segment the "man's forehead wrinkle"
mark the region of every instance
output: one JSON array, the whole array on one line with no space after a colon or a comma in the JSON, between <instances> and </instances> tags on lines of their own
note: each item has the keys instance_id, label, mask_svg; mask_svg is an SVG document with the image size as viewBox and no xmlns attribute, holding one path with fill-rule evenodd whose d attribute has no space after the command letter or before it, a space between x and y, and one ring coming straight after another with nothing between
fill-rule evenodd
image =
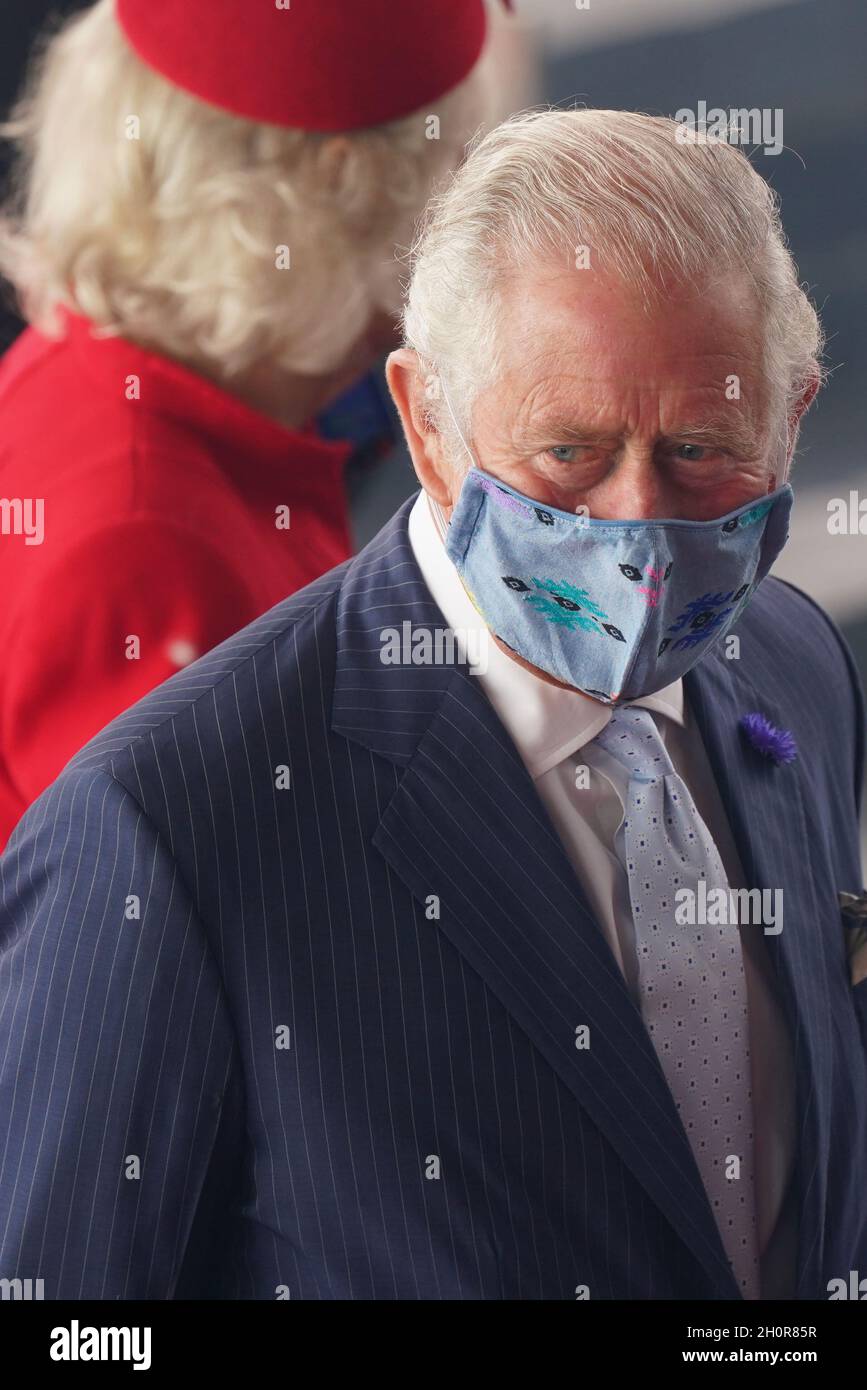
<instances>
[{"instance_id":1,"label":"man's forehead wrinkle","mask_svg":"<svg viewBox=\"0 0 867 1390\"><path fill-rule=\"evenodd\" d=\"M566 443L583 439L614 439L638 430L637 400L646 393L649 410L645 422L656 439L708 439L731 444L746 452L758 447L760 433L751 404L743 399L726 409L719 409L719 388L691 386L682 391L683 383L676 383L678 393L688 398L677 401L658 400L654 388L638 387L628 405L592 388L594 379L572 378L579 384L574 391L563 391L564 379L551 376L533 384L516 403L509 422L509 433L514 444L537 442L541 444Z\"/></svg>"},{"instance_id":2,"label":"man's forehead wrinkle","mask_svg":"<svg viewBox=\"0 0 867 1390\"><path fill-rule=\"evenodd\" d=\"M634 432L639 427L634 418L624 418L623 413L609 409L607 402L589 400L572 409L541 410L528 416L517 416L514 423L516 428L543 434L592 432L600 436ZM646 422L655 424L654 432L661 437L698 436L753 439L757 433L751 412L742 412L735 408L729 413L706 412L694 404L679 410L657 412L656 403L652 403Z\"/></svg>"},{"instance_id":3,"label":"man's forehead wrinkle","mask_svg":"<svg viewBox=\"0 0 867 1390\"><path fill-rule=\"evenodd\" d=\"M516 393L516 405L511 419L515 426L533 427L542 416L569 418L580 412L584 417L601 409L602 401L598 393L586 393L587 380L576 374L551 373L538 379ZM566 385L570 380L573 384L571 388Z\"/></svg>"},{"instance_id":4,"label":"man's forehead wrinkle","mask_svg":"<svg viewBox=\"0 0 867 1390\"><path fill-rule=\"evenodd\" d=\"M733 375L739 378L740 396L730 405L748 414L761 397L762 376L751 369L756 365L744 356L734 359L727 353L702 354L701 359L685 351L682 359L694 365L698 360L707 369L698 377L685 375L674 362L661 370L658 362L647 362L647 377L642 380L632 362L618 366L616 357L611 360L611 365L601 372L591 364L588 370L582 370L575 360L576 354L568 353L568 367L560 366L550 354L544 354L544 371L533 380L535 359L527 358L522 366L509 369L500 379L503 398L508 399L510 393L529 407L550 392L554 408L567 412L588 402L609 399L618 404L627 400L626 394L618 395L625 385L631 397L658 397L662 399L685 395L694 400L704 397L709 401L724 401ZM728 413L728 408L719 414L722 420Z\"/></svg>"},{"instance_id":5,"label":"man's forehead wrinkle","mask_svg":"<svg viewBox=\"0 0 867 1390\"><path fill-rule=\"evenodd\" d=\"M708 381L685 381L681 375L649 381L636 380L634 372L600 376L590 373L552 371L532 382L526 383L527 373L515 375L514 389L503 393L498 404L512 397L516 413L548 416L567 420L579 413L595 412L610 406L612 413L630 413L630 407L646 398L649 405L657 403L674 414L682 412L685 418L707 421L714 426L730 424L733 416L752 417L758 397L742 391L738 399L721 408L723 393L728 384L728 373L714 377ZM610 388L628 384L629 394L617 395Z\"/></svg>"},{"instance_id":6,"label":"man's forehead wrinkle","mask_svg":"<svg viewBox=\"0 0 867 1390\"><path fill-rule=\"evenodd\" d=\"M553 404L549 402L526 402L527 409L520 409L510 421L510 433L513 444L517 447L529 444L550 445L592 438L611 438L616 432L603 417L608 404L599 397L588 396L571 406Z\"/></svg>"},{"instance_id":7,"label":"man's forehead wrinkle","mask_svg":"<svg viewBox=\"0 0 867 1390\"><path fill-rule=\"evenodd\" d=\"M501 372L479 401L493 443L530 453L559 443L604 442L628 438L661 441L714 440L744 457L760 448L765 412L761 342L748 321L733 321L726 309L714 332L713 306L700 306L691 295L697 317L687 318L680 331L667 318L637 329L629 316L629 299L598 284L588 285L589 295L579 294L573 305L551 299L548 287L562 281L562 272L546 269L506 295ZM730 397L732 378L738 378L738 395Z\"/></svg>"}]
</instances>

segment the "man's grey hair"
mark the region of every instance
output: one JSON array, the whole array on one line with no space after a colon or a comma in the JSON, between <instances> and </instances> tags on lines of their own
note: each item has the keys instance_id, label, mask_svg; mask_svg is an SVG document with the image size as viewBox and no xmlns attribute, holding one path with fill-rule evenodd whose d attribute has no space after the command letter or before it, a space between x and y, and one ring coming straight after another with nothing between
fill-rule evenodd
<instances>
[{"instance_id":1,"label":"man's grey hair","mask_svg":"<svg viewBox=\"0 0 867 1390\"><path fill-rule=\"evenodd\" d=\"M537 110L511 117L473 145L467 159L429 205L410 254L410 277L403 319L405 344L418 352L428 380L428 414L457 460L460 446L439 388L444 383L463 436L469 437L474 398L502 371L498 314L500 293L541 262L575 266L577 247L589 247L591 268L622 276L650 310L675 286L701 288L726 272L745 273L754 284L764 329L765 384L770 405L766 425L778 449L785 450L787 413L813 377L821 378L822 330L815 310L802 287L782 229L776 195L739 148L668 119L618 110Z\"/></svg>"}]
</instances>

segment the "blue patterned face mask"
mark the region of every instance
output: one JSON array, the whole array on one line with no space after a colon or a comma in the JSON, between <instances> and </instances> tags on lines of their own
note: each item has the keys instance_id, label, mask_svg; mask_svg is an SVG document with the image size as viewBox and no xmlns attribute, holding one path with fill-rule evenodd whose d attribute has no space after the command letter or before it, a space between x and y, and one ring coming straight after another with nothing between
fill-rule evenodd
<instances>
[{"instance_id":1,"label":"blue patterned face mask","mask_svg":"<svg viewBox=\"0 0 867 1390\"><path fill-rule=\"evenodd\" d=\"M732 626L786 543L793 493L789 483L715 520L699 522L675 519L601 521L539 504L478 468L458 426L447 393L443 393L462 442L472 461L445 534L445 548L486 627L525 661L606 704L617 704L658 691L688 671Z\"/></svg>"},{"instance_id":2,"label":"blue patterned face mask","mask_svg":"<svg viewBox=\"0 0 867 1390\"><path fill-rule=\"evenodd\" d=\"M793 492L789 484L716 520L599 520L540 505L474 466L466 475L445 536L446 550L487 627L528 663L610 705L655 692L682 676L728 631L786 543Z\"/></svg>"}]
</instances>

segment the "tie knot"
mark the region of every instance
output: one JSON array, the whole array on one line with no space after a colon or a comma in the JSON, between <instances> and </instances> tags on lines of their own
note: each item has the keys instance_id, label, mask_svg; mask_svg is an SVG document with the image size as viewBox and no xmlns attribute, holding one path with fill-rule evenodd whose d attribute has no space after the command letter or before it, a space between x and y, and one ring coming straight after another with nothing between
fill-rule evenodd
<instances>
[{"instance_id":1,"label":"tie knot","mask_svg":"<svg viewBox=\"0 0 867 1390\"><path fill-rule=\"evenodd\" d=\"M673 772L673 766L653 717L648 710L634 705L613 711L609 722L596 737L595 742L625 767L631 777L642 782L656 781Z\"/></svg>"}]
</instances>

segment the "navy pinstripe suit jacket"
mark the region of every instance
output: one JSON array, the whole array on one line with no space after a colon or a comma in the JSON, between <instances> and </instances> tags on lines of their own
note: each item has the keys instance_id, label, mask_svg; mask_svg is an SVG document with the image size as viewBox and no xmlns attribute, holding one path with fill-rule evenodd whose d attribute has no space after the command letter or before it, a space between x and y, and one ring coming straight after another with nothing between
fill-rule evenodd
<instances>
[{"instance_id":1,"label":"navy pinstripe suit jacket","mask_svg":"<svg viewBox=\"0 0 867 1390\"><path fill-rule=\"evenodd\" d=\"M690 1149L643 1023L526 771L477 682L462 666L386 666L379 659L383 627L442 627L407 541L408 502L360 555L284 602L138 703L93 740L23 817L0 864L0 1277L43 1278L46 1298L571 1299L585 1285L591 1298L739 1298ZM798 590L768 579L740 621L741 660L711 651L685 682L751 884L785 890L784 931L767 939L795 1048L797 1076L798 1297L827 1298L827 1280L867 1270L867 986L850 987L837 891L861 889L856 812L863 754L863 708L852 664L831 622ZM755 709L794 733L801 753L790 766L772 766L741 741L738 718ZM578 1026L590 1026L590 1049L575 1048Z\"/></svg>"}]
</instances>

